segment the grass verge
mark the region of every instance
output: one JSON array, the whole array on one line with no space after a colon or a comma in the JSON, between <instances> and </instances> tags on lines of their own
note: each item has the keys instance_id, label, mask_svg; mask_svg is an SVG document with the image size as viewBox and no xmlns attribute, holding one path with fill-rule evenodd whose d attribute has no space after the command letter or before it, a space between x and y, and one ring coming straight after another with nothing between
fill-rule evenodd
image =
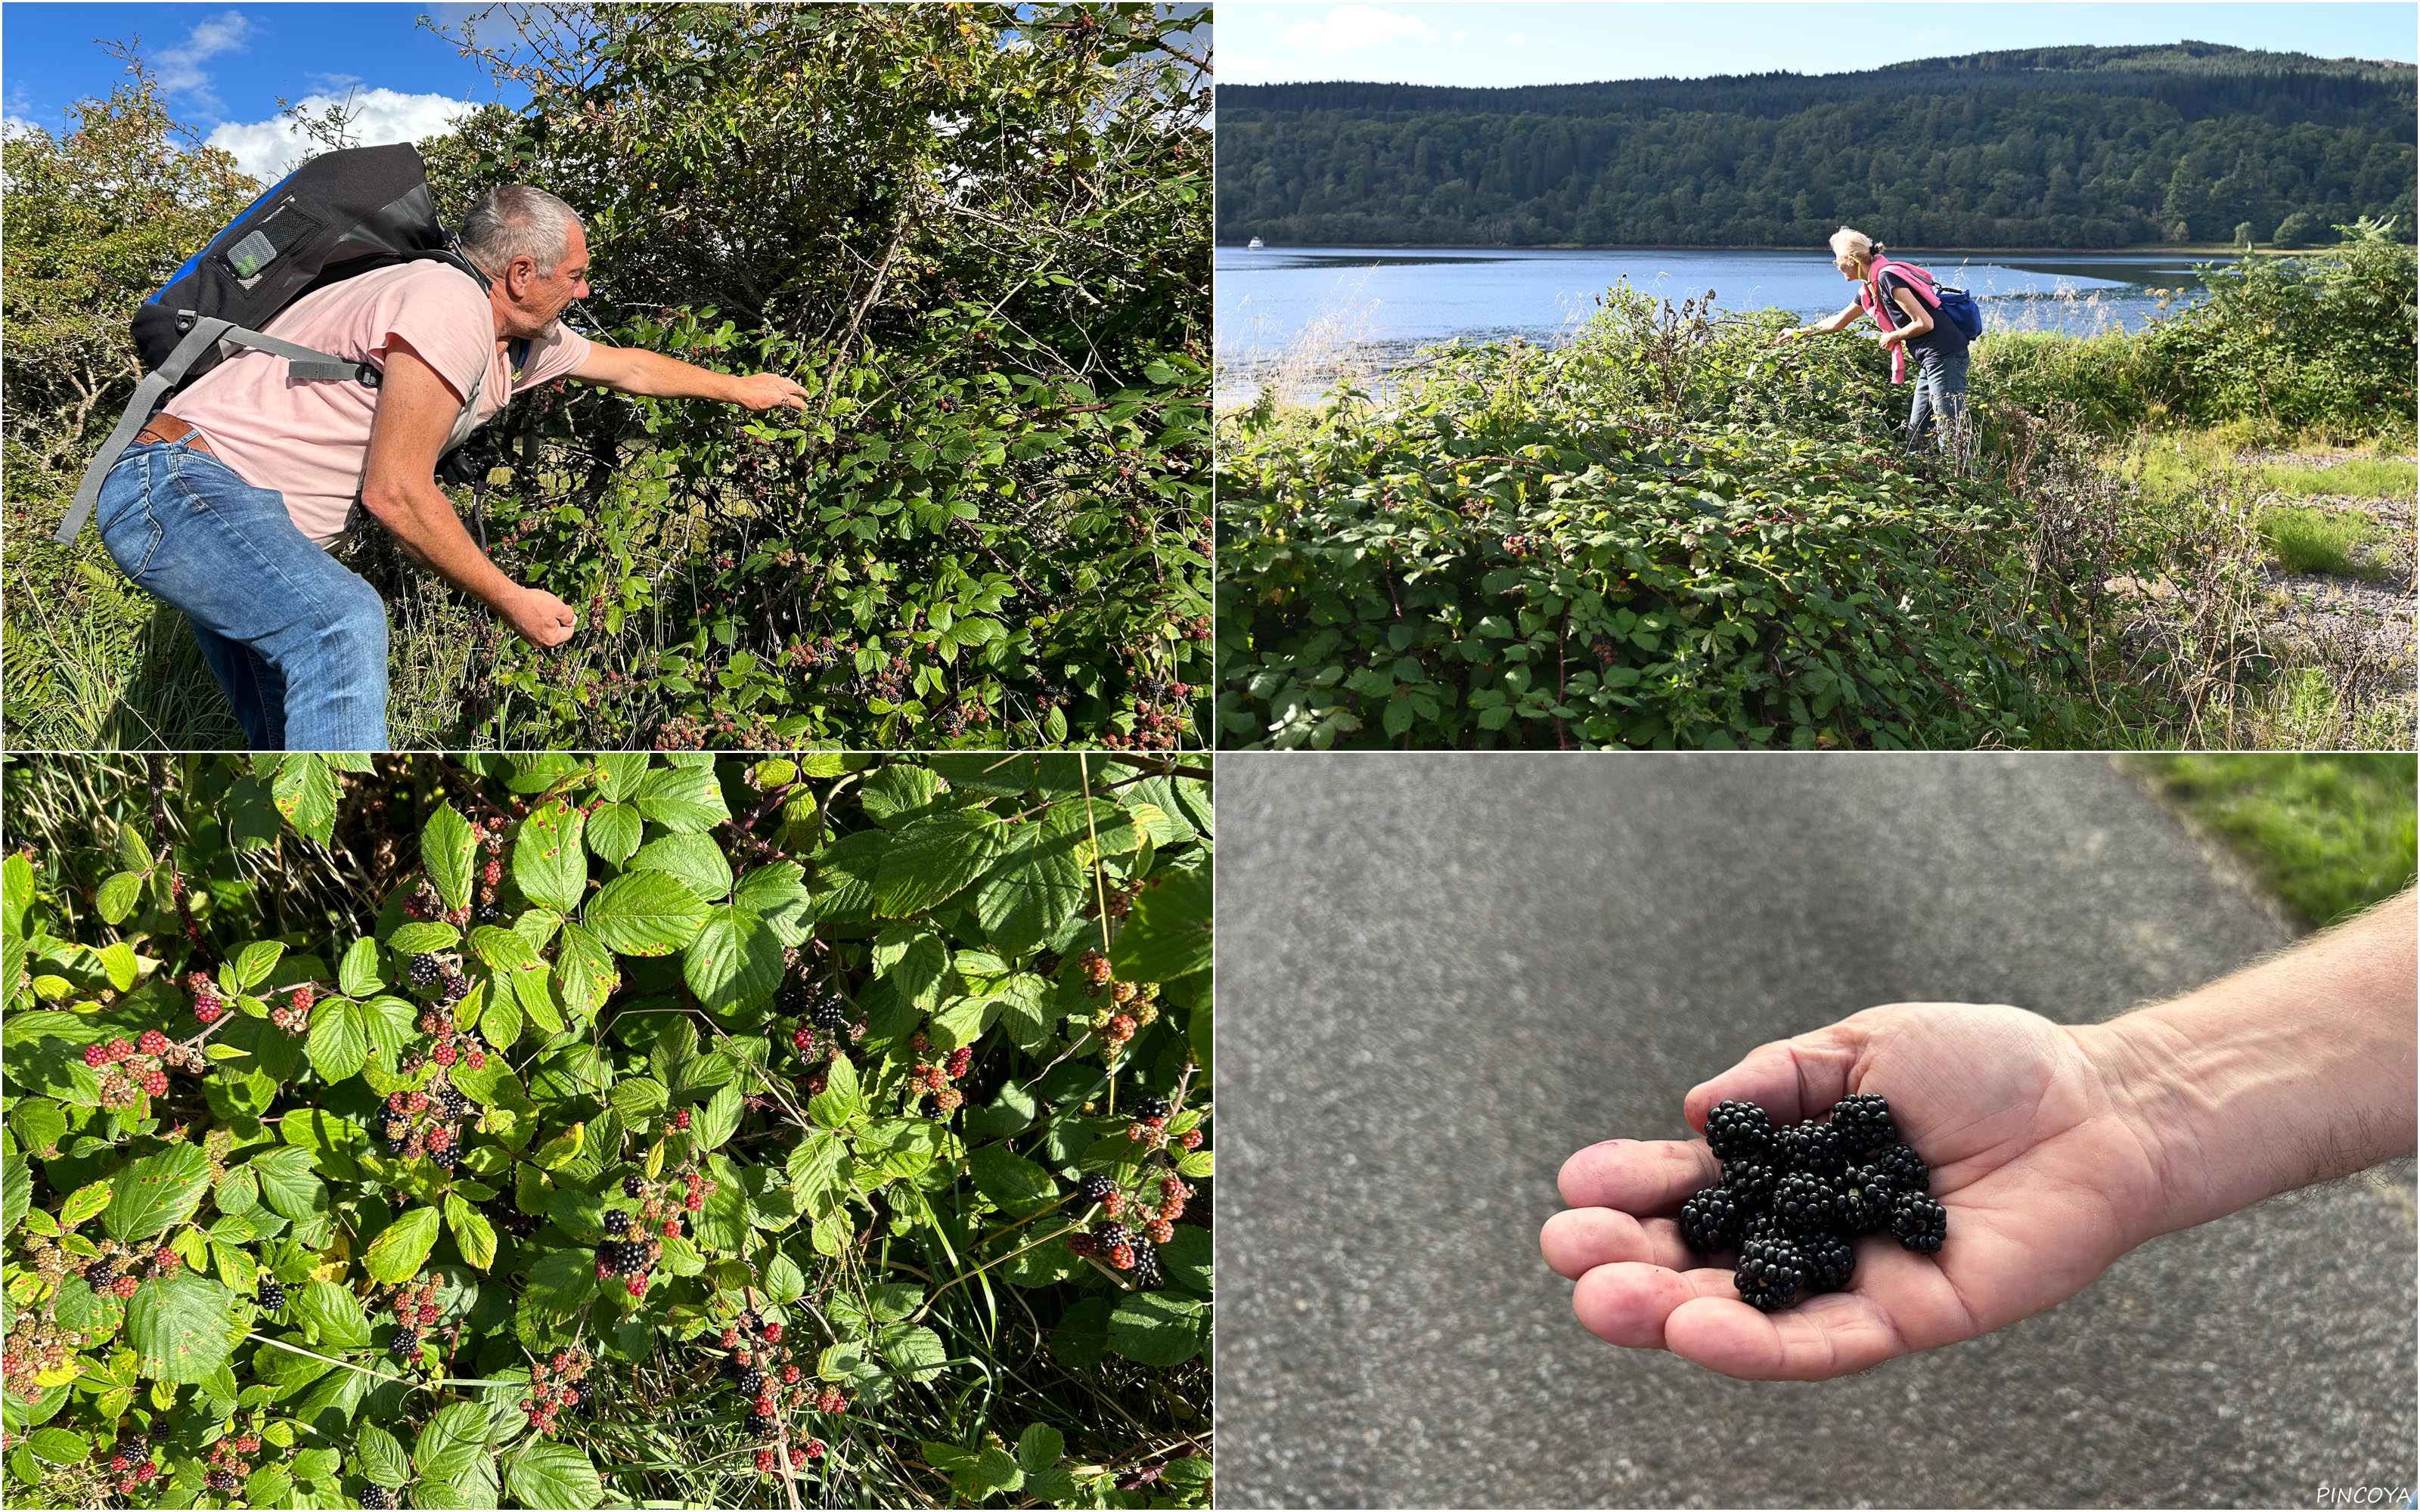
<instances>
[{"instance_id":1,"label":"grass verge","mask_svg":"<svg viewBox=\"0 0 2420 1512\"><path fill-rule=\"evenodd\" d=\"M2420 759L2403 753L2235 753L2145 755L2130 758L2182 812L2239 851L2299 919L2316 928L2335 921L2397 893L2414 879L2416 779L2420 779Z\"/></svg>"}]
</instances>

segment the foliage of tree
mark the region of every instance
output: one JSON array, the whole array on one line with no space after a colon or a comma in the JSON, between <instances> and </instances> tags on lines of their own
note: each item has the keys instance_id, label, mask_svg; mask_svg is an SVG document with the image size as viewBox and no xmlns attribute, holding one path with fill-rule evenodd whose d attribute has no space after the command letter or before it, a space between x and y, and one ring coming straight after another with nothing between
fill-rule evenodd
<instances>
[{"instance_id":1,"label":"foliage of tree","mask_svg":"<svg viewBox=\"0 0 2420 1512\"><path fill-rule=\"evenodd\" d=\"M1207 1495L1209 1288L1209 782L1187 769L1067 755L728 759L639 754L513 758L154 757L147 771L61 758L9 765L0 987L6 991L6 1475L10 1504L495 1506L933 1504L997 1498L1091 1507L1201 1504Z\"/></svg>"},{"instance_id":2,"label":"foliage of tree","mask_svg":"<svg viewBox=\"0 0 2420 1512\"><path fill-rule=\"evenodd\" d=\"M1221 91L1217 201L1219 239L1319 244L1592 244L1766 246L1816 244L1844 222L1899 246L2117 247L2167 241L2222 242L2244 221L2262 236L2301 214L2293 234L2369 215L2414 221L2414 69L2189 43L2162 47L2040 49L1934 59L1834 76L1784 74L1487 89L1335 83L1229 87Z\"/></svg>"},{"instance_id":3,"label":"foliage of tree","mask_svg":"<svg viewBox=\"0 0 2420 1512\"><path fill-rule=\"evenodd\" d=\"M814 392L810 410L755 415L706 402L631 400L577 384L520 401L497 423L513 476L487 503L487 534L504 569L582 608L589 623L568 647L536 654L491 624L454 657L465 683L431 740L449 745L732 747L1101 744L1146 749L1189 744L1208 668L1207 422L1209 177L1207 12L1173 17L1165 7L721 6L533 8L491 45L467 23L464 48L531 103L486 108L422 147L449 221L495 183L532 182L562 194L587 222L597 294L570 317L602 339L733 372L783 371ZM10 139L9 320L18 320L20 258L46 273L21 298L66 310L95 356L81 378L55 342L10 352L10 446L48 462L9 482L12 575L44 595L109 590L97 542L60 553L39 544L135 375L123 319L191 249L241 207L220 160L175 151L155 89L143 81L85 112L108 139ZM373 531L353 563L400 599L411 571ZM142 175L113 178L110 142L118 139ZM343 119L314 124L324 146L349 143ZM180 216L148 221L162 193L188 201ZM430 659L404 625L394 655ZM82 226L140 228L112 239Z\"/></svg>"}]
</instances>

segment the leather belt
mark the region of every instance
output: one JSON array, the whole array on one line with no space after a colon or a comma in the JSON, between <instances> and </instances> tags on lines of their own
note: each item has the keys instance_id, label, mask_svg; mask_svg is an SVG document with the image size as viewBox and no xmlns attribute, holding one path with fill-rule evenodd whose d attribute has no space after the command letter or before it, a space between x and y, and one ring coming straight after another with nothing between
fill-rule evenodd
<instances>
[{"instance_id":1,"label":"leather belt","mask_svg":"<svg viewBox=\"0 0 2420 1512\"><path fill-rule=\"evenodd\" d=\"M156 415L135 438L134 444L147 444L159 442L190 442L194 449L215 457L215 454L196 427L171 414L162 413Z\"/></svg>"}]
</instances>

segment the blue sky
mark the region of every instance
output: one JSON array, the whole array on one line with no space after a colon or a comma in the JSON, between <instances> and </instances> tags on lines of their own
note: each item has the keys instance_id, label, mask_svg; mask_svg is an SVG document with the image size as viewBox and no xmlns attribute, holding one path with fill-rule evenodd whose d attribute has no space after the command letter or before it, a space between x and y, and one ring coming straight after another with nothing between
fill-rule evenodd
<instances>
[{"instance_id":1,"label":"blue sky","mask_svg":"<svg viewBox=\"0 0 2420 1512\"><path fill-rule=\"evenodd\" d=\"M412 140L441 131L463 110L497 98L489 76L419 23L423 14L458 32L462 20L486 8L478 6L361 3L201 5L12 2L0 8L0 102L8 120L60 131L66 107L83 97L105 97L125 75L99 42L141 40L141 54L165 85L171 114L264 179L278 177L295 155L291 132L278 116L279 96L313 109L351 96L361 112L355 129L364 145ZM519 106L526 95L515 85L505 101Z\"/></svg>"},{"instance_id":2,"label":"blue sky","mask_svg":"<svg viewBox=\"0 0 2420 1512\"><path fill-rule=\"evenodd\" d=\"M2353 3L1960 3L1956 0L1862 0L1856 4L1704 0L1633 4L1598 0L1467 0L1464 3L1268 3L1222 5L1218 74L1222 83L1249 84L1342 79L1480 87L1772 71L1837 72L1943 54L2057 44L2116 45L2192 39L2253 48L2410 62L2420 59L2420 6L2410 0Z\"/></svg>"}]
</instances>

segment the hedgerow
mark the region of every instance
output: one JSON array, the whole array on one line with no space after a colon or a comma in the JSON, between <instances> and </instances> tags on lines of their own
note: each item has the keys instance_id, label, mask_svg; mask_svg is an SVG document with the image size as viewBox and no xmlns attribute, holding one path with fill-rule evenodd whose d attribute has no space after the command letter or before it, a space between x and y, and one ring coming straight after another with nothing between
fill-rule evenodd
<instances>
[{"instance_id":1,"label":"hedgerow","mask_svg":"<svg viewBox=\"0 0 2420 1512\"><path fill-rule=\"evenodd\" d=\"M1773 347L1784 316L1717 317L1698 302L1676 310L1623 286L1569 346L1450 347L1382 402L1349 391L1320 411L1280 414L1271 401L1227 423L1218 457L1220 724L1232 745L1910 747L2034 742L2055 717L2034 679L2074 662L2065 586L2030 569L2040 546L2034 514L1993 476L1941 460L1902 456L1895 431L1905 390L1885 390L1869 351L1843 340Z\"/></svg>"},{"instance_id":2,"label":"hedgerow","mask_svg":"<svg viewBox=\"0 0 2420 1512\"><path fill-rule=\"evenodd\" d=\"M1073 756L718 760L634 756L179 759L133 769L60 759L8 767L5 880L6 1478L12 1505L527 1505L1202 1504L1208 1496L1210 785L1202 772Z\"/></svg>"}]
</instances>

